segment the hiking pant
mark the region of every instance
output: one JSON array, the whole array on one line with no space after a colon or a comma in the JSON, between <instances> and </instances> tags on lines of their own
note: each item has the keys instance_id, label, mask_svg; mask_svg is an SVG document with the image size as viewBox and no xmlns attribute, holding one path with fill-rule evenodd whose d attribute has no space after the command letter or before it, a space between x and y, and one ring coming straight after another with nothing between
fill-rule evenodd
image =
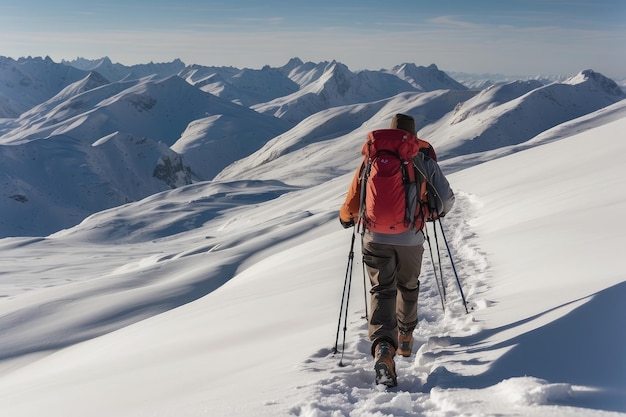
<instances>
[{"instance_id":1,"label":"hiking pant","mask_svg":"<svg viewBox=\"0 0 626 417\"><path fill-rule=\"evenodd\" d=\"M389 340L397 350L398 344L398 333L399 329L412 332L417 324L417 305L422 258L424 249L423 245L411 246L392 245L370 242L365 242L363 246L363 260L366 266L371 283L371 309L369 321L369 337L372 342L372 353L378 341Z\"/></svg>"}]
</instances>

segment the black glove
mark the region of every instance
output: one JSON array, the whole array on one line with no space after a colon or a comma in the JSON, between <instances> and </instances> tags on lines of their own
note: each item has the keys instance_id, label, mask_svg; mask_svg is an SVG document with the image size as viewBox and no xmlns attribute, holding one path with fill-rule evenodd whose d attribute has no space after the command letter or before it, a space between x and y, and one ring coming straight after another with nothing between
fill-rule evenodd
<instances>
[{"instance_id":1,"label":"black glove","mask_svg":"<svg viewBox=\"0 0 626 417\"><path fill-rule=\"evenodd\" d=\"M355 225L354 220L352 217L349 221L343 221L340 217L340 222L344 229L346 229L354 226Z\"/></svg>"}]
</instances>

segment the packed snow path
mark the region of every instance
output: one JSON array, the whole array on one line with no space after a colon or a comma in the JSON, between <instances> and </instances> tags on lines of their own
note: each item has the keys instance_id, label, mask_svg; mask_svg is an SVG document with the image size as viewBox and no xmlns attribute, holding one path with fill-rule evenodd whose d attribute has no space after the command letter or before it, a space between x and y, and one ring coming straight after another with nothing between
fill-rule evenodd
<instances>
[{"instance_id":1,"label":"packed snow path","mask_svg":"<svg viewBox=\"0 0 626 417\"><path fill-rule=\"evenodd\" d=\"M454 343L454 338L474 336L480 333L481 328L472 315L474 311L489 305L480 292L486 287L485 276L488 270L488 260L478 245L478 238L469 230L467 222L472 219L475 208L471 196L457 192L457 200L455 208L451 214L442 220L448 241L453 249L453 259L467 300L470 313L466 315L443 238L439 230L435 241L434 224L427 225L434 257L426 248L422 271L418 311L419 323L414 334L415 338L414 354L410 358L396 357L396 366L399 385L391 390L374 384L373 362L370 351L371 346L367 336L363 288L362 261L359 256L360 246L356 245L355 264L353 274L353 293L350 300L352 313L347 328L347 343L340 366L341 353L333 354L332 349L322 349L303 366L307 372L328 374L332 376L315 382L311 401L295 407L290 411L296 416L339 416L368 415L423 416L426 411L438 408L429 393L452 373L447 369L460 360L459 354L468 348ZM439 262L442 266L446 297L445 312L442 307L434 272L440 273ZM340 334L340 349L343 336Z\"/></svg>"}]
</instances>

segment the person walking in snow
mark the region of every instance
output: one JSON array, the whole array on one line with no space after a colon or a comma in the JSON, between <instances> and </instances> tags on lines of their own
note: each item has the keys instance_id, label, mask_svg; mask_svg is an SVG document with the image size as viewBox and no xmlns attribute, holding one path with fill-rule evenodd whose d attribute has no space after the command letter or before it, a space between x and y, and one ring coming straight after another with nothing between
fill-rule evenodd
<instances>
[{"instance_id":1,"label":"person walking in snow","mask_svg":"<svg viewBox=\"0 0 626 417\"><path fill-rule=\"evenodd\" d=\"M413 332L417 324L417 306L424 240L423 228L426 221L442 217L452 209L455 200L454 193L436 161L436 156L430 144L417 138L414 118L408 115L397 114L392 118L390 128L370 132L362 152L365 156L353 179L339 214L341 224L345 228L354 227L357 223L362 229L362 253L371 284L371 307L368 328L372 354L375 361L376 382L391 386L397 385L394 357L396 353L405 357L411 356L413 347ZM393 164L393 155L402 156L403 152L408 155L408 161L401 161L397 166L409 166L404 172L414 172L422 182L413 179L411 184L417 184L409 192L405 181L399 181L403 190L394 195L387 175L380 172ZM382 210L394 205L400 206L402 218L397 224L389 224ZM393 142L398 136L403 147L391 151L384 149L374 149ZM376 175L387 176L376 191ZM405 213L411 213L412 217L408 220Z\"/></svg>"}]
</instances>

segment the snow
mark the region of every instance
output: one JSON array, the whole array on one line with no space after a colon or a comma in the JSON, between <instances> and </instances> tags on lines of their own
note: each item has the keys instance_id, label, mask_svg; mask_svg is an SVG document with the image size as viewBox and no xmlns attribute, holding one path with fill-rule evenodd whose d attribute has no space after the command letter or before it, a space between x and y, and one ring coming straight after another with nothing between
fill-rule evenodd
<instances>
[{"instance_id":1,"label":"snow","mask_svg":"<svg viewBox=\"0 0 626 417\"><path fill-rule=\"evenodd\" d=\"M352 231L342 229L336 217L356 165L363 132L385 121L412 92L399 98L326 110L319 117L339 124L316 142L311 119L300 126L301 143L295 130L286 132L287 143L272 142L249 158L261 175L243 179L234 169L220 180L195 183L90 215L76 226L43 237L7 237L0 240L0 416L42 416L329 416L477 416L617 416L626 414L626 344L625 269L621 258L626 238L624 170L626 115L624 100L505 147L494 146L487 152L461 154L441 162L457 195L456 207L442 222L470 312L463 309L449 257L440 251L448 299L443 312L428 249L422 271L415 353L411 358L396 358L400 386L389 390L375 384L366 321L361 257L355 256L344 352L333 354ZM415 107L444 96L439 91L405 101ZM282 163L274 178L263 167L269 156ZM320 170L308 170L293 162L313 159ZM341 161L346 167L323 174ZM503 125L501 112L492 116ZM332 131L347 132L334 138Z\"/></svg>"}]
</instances>

